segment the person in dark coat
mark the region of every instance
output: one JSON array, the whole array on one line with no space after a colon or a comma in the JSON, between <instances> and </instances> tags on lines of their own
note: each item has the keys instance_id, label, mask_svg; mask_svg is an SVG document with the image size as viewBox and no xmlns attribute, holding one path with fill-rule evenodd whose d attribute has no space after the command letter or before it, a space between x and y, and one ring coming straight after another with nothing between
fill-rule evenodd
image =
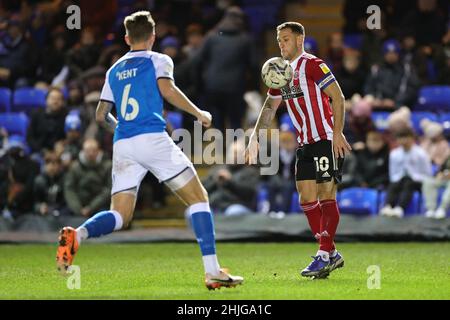
<instances>
[{"instance_id":1,"label":"person in dark coat","mask_svg":"<svg viewBox=\"0 0 450 320\"><path fill-rule=\"evenodd\" d=\"M259 68L254 44L251 37L244 30L244 15L241 9L237 7L229 7L226 12L224 17L218 25L207 37L195 60L202 84L198 86L204 88L205 105L213 116L213 125L224 133L225 127L234 129L241 128L246 109L246 105L244 101L243 96L246 90L258 88ZM251 83L253 88L247 88L247 83ZM226 125L227 119L230 124Z\"/></svg>"},{"instance_id":2,"label":"person in dark coat","mask_svg":"<svg viewBox=\"0 0 450 320\"><path fill-rule=\"evenodd\" d=\"M65 139L65 133L64 129L66 113L64 96L62 91L58 88L51 88L47 94L46 103L46 108L37 110L32 114L30 124L27 133L27 141L29 145L34 153L40 153L46 150L52 150L56 142Z\"/></svg>"},{"instance_id":3,"label":"person in dark coat","mask_svg":"<svg viewBox=\"0 0 450 320\"><path fill-rule=\"evenodd\" d=\"M364 91L365 95L372 95L375 99L373 105L375 108L396 109L404 105L411 106L415 103L419 86L419 80L414 69L409 67L401 63L399 54L400 52L400 44L395 40L388 40L383 44L384 62L380 65L375 65L371 67L371 72L366 81Z\"/></svg>"}]
</instances>

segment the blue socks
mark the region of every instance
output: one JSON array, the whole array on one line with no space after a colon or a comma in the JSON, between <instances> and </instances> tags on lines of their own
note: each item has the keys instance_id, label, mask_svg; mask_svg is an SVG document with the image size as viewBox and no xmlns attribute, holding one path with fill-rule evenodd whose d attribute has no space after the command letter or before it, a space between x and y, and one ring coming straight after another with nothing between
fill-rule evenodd
<instances>
[{"instance_id":1,"label":"blue socks","mask_svg":"<svg viewBox=\"0 0 450 320\"><path fill-rule=\"evenodd\" d=\"M103 211L98 213L83 223L77 230L83 228L87 229L87 238L94 238L109 234L116 230L120 230L122 228L123 222L122 216L116 211L111 210L109 211Z\"/></svg>"},{"instance_id":2,"label":"blue socks","mask_svg":"<svg viewBox=\"0 0 450 320\"><path fill-rule=\"evenodd\" d=\"M212 255L216 255L215 240L214 225L212 215L208 203L198 203L191 206L187 209L189 214L191 218L192 226L194 231L201 250L203 256Z\"/></svg>"}]
</instances>

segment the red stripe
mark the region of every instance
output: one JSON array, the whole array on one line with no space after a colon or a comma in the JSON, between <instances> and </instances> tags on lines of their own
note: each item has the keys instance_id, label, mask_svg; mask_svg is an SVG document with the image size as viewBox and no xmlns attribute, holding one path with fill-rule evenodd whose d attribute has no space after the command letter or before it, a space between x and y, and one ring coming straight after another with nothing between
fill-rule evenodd
<instances>
[{"instance_id":1,"label":"red stripe","mask_svg":"<svg viewBox=\"0 0 450 320\"><path fill-rule=\"evenodd\" d=\"M307 79L307 86L309 94L310 102L312 108L314 119L315 125L319 136L321 137L325 135L326 137L326 132L323 124L323 120L319 108L320 108L318 99L319 99L323 98L317 96L315 85L316 86L315 82L311 79ZM306 66L305 69L306 71Z\"/></svg>"},{"instance_id":2,"label":"red stripe","mask_svg":"<svg viewBox=\"0 0 450 320\"><path fill-rule=\"evenodd\" d=\"M298 131L300 138L300 140L303 144L303 139L304 137L302 129L303 125L303 122L300 115L297 110L295 105L292 99L288 99L288 104L296 120L300 127L300 130Z\"/></svg>"},{"instance_id":3,"label":"red stripe","mask_svg":"<svg viewBox=\"0 0 450 320\"><path fill-rule=\"evenodd\" d=\"M304 115L306 122L306 129L307 141L308 143L312 143L313 142L312 135L311 125L310 123L309 114L306 106L305 99L300 100L299 98L298 101L298 102L301 108L301 110Z\"/></svg>"},{"instance_id":4,"label":"red stripe","mask_svg":"<svg viewBox=\"0 0 450 320\"><path fill-rule=\"evenodd\" d=\"M311 128L309 117L308 114L304 100L304 96L303 98L297 98L297 101L304 116L306 124L306 130L307 140L309 143L312 139ZM300 76L300 71L299 71L302 61L305 60L304 57L301 57L298 62L296 67L296 71L299 75L296 79L295 77L293 85L300 88L299 81ZM303 139L302 142L304 142Z\"/></svg>"}]
</instances>

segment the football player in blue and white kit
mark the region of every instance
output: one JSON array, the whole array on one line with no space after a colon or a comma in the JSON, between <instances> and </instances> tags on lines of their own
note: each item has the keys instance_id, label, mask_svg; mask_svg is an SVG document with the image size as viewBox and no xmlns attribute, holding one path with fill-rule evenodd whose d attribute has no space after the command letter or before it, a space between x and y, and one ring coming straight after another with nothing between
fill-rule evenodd
<instances>
[{"instance_id":1,"label":"football player in blue and white kit","mask_svg":"<svg viewBox=\"0 0 450 320\"><path fill-rule=\"evenodd\" d=\"M233 287L244 282L242 277L229 275L225 270L220 268L216 254L214 226L207 193L201 183L191 162L165 131L165 121L162 115L163 109L163 99L182 110L194 115L204 126L209 127L211 123L211 114L196 107L176 86L173 79L173 62L169 56L151 51L155 38L155 24L149 11L139 11L125 18L124 23L126 31L125 40L131 50L116 62L108 71L96 113L96 121L114 131L112 179L112 197L110 210L97 213L78 228L66 227L60 231L58 249L56 258L58 270L65 273L71 264L81 242L88 238L104 236L129 224L132 218L139 186L148 170L162 181L188 205L187 211L190 216L193 228L202 253L206 277L205 282L208 289L224 287ZM117 112L117 120L110 112L114 105Z\"/></svg>"}]
</instances>

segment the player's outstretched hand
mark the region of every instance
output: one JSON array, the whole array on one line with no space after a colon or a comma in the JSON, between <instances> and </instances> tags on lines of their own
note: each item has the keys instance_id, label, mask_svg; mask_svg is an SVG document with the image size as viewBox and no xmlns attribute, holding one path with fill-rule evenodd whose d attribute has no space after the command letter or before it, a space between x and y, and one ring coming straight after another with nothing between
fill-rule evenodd
<instances>
[{"instance_id":1,"label":"player's outstretched hand","mask_svg":"<svg viewBox=\"0 0 450 320\"><path fill-rule=\"evenodd\" d=\"M200 111L199 115L197 116L197 120L202 123L202 125L206 127L207 128L211 126L212 116L209 112L205 111Z\"/></svg>"},{"instance_id":2,"label":"player's outstretched hand","mask_svg":"<svg viewBox=\"0 0 450 320\"><path fill-rule=\"evenodd\" d=\"M350 145L347 141L343 133L333 134L333 149L335 156L336 156L343 159L346 154L349 154L352 149Z\"/></svg>"},{"instance_id":3,"label":"player's outstretched hand","mask_svg":"<svg viewBox=\"0 0 450 320\"><path fill-rule=\"evenodd\" d=\"M250 165L258 163L257 162L259 147L259 141L258 143L257 139L250 139L250 141L245 151L245 163Z\"/></svg>"}]
</instances>

